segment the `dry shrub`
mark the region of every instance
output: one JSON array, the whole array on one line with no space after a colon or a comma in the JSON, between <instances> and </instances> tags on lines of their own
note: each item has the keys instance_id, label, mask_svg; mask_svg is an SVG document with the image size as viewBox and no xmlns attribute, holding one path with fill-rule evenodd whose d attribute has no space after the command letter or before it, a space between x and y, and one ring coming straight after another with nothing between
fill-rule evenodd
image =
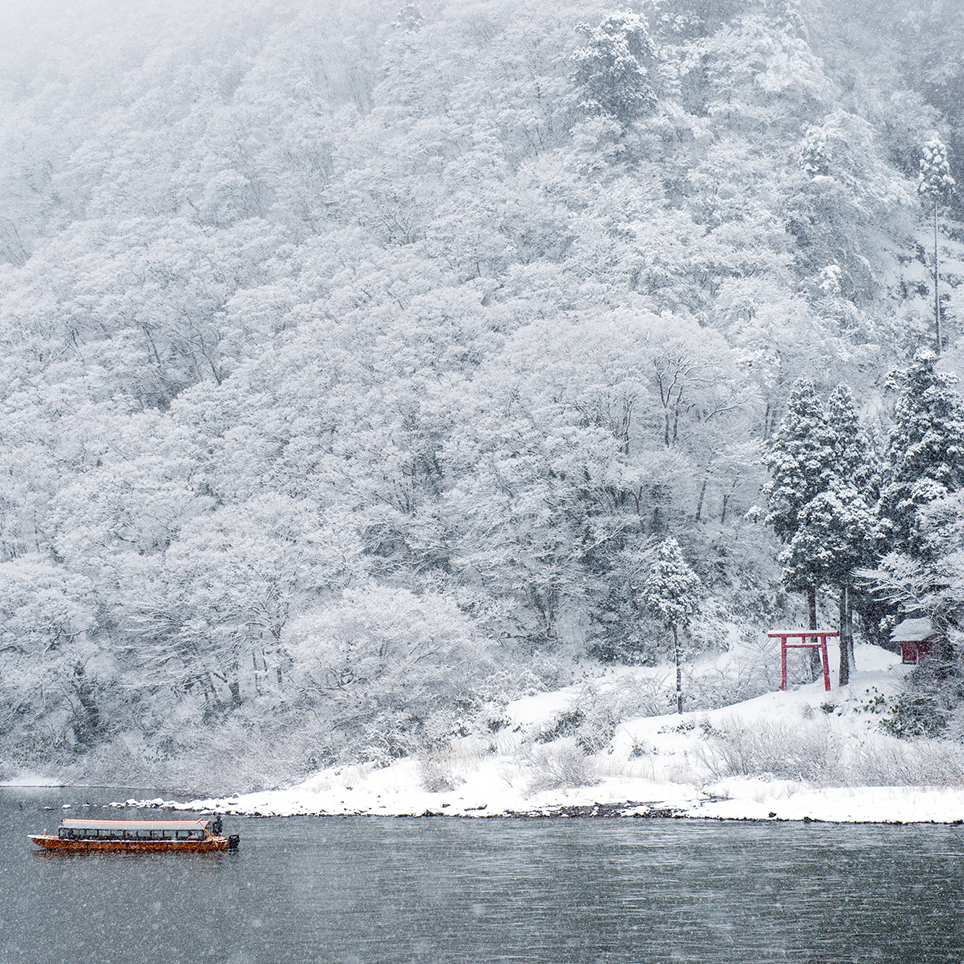
<instances>
[{"instance_id":1,"label":"dry shrub","mask_svg":"<svg viewBox=\"0 0 964 964\"><path fill-rule=\"evenodd\" d=\"M421 785L425 790L435 793L452 791L464 783L466 772L476 769L483 755L493 751L493 741L474 738L466 738L452 741L447 745L421 753L417 757Z\"/></svg>"},{"instance_id":2,"label":"dry shrub","mask_svg":"<svg viewBox=\"0 0 964 964\"><path fill-rule=\"evenodd\" d=\"M886 786L964 787L964 747L945 741L925 739L903 740L885 736L863 742L848 749L844 768L848 776L847 785Z\"/></svg>"},{"instance_id":3,"label":"dry shrub","mask_svg":"<svg viewBox=\"0 0 964 964\"><path fill-rule=\"evenodd\" d=\"M431 793L440 793L452 791L464 781L456 772L451 759L447 754L433 754L426 757L421 757L418 761L420 781L422 788Z\"/></svg>"},{"instance_id":4,"label":"dry shrub","mask_svg":"<svg viewBox=\"0 0 964 964\"><path fill-rule=\"evenodd\" d=\"M820 786L850 787L863 786L964 786L964 748L950 742L926 739L904 740L882 734L867 734L858 738L845 736L833 717L772 721L754 720L750 723L734 716L709 732L701 747L701 759L713 777L742 776L770 776L781 779L805 781Z\"/></svg>"},{"instance_id":5,"label":"dry shrub","mask_svg":"<svg viewBox=\"0 0 964 964\"><path fill-rule=\"evenodd\" d=\"M689 710L710 710L749 700L765 693L771 692L779 686L780 678L779 655L772 652L772 647L747 647L723 669L715 669L693 675L684 681L684 695Z\"/></svg>"},{"instance_id":6,"label":"dry shrub","mask_svg":"<svg viewBox=\"0 0 964 964\"><path fill-rule=\"evenodd\" d=\"M594 758L587 755L574 739L559 740L548 746L532 747L525 761L528 778L526 789L527 796L549 790L593 786L600 782L600 773L598 765Z\"/></svg>"},{"instance_id":7,"label":"dry shrub","mask_svg":"<svg viewBox=\"0 0 964 964\"><path fill-rule=\"evenodd\" d=\"M770 776L781 779L803 780L815 783L825 783L839 770L844 742L831 719L801 720L754 720L750 723L734 715L720 726L709 730L702 746L701 759L715 778L731 776Z\"/></svg>"},{"instance_id":8,"label":"dry shrub","mask_svg":"<svg viewBox=\"0 0 964 964\"><path fill-rule=\"evenodd\" d=\"M676 694L671 691L667 675L656 676L631 674L609 681L604 685L594 684L586 685L571 708L579 717L578 729L575 734L581 746L589 752L598 752L610 742L617 727L627 720L664 714L673 703Z\"/></svg>"}]
</instances>

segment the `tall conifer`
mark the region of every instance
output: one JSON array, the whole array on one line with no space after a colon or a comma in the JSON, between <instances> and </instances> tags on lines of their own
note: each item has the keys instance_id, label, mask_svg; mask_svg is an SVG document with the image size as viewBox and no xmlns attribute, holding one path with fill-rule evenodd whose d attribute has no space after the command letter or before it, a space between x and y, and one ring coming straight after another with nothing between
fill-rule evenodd
<instances>
[{"instance_id":1,"label":"tall conifer","mask_svg":"<svg viewBox=\"0 0 964 964\"><path fill-rule=\"evenodd\" d=\"M917 191L923 202L930 207L933 220L933 261L935 340L936 352L940 354L942 347L939 276L939 212L941 203L948 200L955 185L955 179L951 176L946 147L939 138L933 137L924 145L919 165Z\"/></svg>"},{"instance_id":2,"label":"tall conifer","mask_svg":"<svg viewBox=\"0 0 964 964\"><path fill-rule=\"evenodd\" d=\"M672 631L676 672L677 711L682 714L683 700L679 630L685 629L697 611L700 579L687 564L675 539L667 538L657 548L657 560L643 586L642 595L644 605L664 626Z\"/></svg>"},{"instance_id":3,"label":"tall conifer","mask_svg":"<svg viewBox=\"0 0 964 964\"><path fill-rule=\"evenodd\" d=\"M626 11L611 14L595 27L579 25L586 38L586 44L575 52L577 84L585 93L584 107L592 113L600 113L613 117L624 125L641 116L655 106L656 100L649 69L656 56L645 20L637 14Z\"/></svg>"},{"instance_id":4,"label":"tall conifer","mask_svg":"<svg viewBox=\"0 0 964 964\"><path fill-rule=\"evenodd\" d=\"M883 481L878 512L886 527L887 548L918 560L927 560L932 554L924 518L925 511L935 501L964 488L964 409L959 395L954 389L955 377L935 371L933 353L921 352L910 368L892 374L888 384L900 391L884 458Z\"/></svg>"},{"instance_id":5,"label":"tall conifer","mask_svg":"<svg viewBox=\"0 0 964 964\"><path fill-rule=\"evenodd\" d=\"M771 474L771 481L763 488L769 508L765 519L782 543L789 545L800 528L802 512L812 499L828 488L833 474L834 454L833 439L826 421L824 410L812 381L802 377L794 385L789 396L786 415L764 460ZM790 557L784 564L784 583L788 590L806 592L811 628L816 628L816 583L808 567L795 564L798 557Z\"/></svg>"},{"instance_id":6,"label":"tall conifer","mask_svg":"<svg viewBox=\"0 0 964 964\"><path fill-rule=\"evenodd\" d=\"M787 589L807 592L811 628L816 628L816 588L830 585L839 591L841 639L840 683L845 684L849 678L852 649L852 593L855 567L871 563L875 530L874 503L876 475L869 443L861 430L853 396L844 385L833 391L825 410L811 382L802 380L795 385L788 402L788 412L765 460L773 475L765 490L770 508L766 519L786 547L779 556Z\"/></svg>"}]
</instances>

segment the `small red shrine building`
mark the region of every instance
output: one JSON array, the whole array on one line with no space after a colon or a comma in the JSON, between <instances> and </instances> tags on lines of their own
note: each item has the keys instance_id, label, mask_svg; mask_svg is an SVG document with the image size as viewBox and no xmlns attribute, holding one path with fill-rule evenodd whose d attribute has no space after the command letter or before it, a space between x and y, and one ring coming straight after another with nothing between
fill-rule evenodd
<instances>
[{"instance_id":1,"label":"small red shrine building","mask_svg":"<svg viewBox=\"0 0 964 964\"><path fill-rule=\"evenodd\" d=\"M937 639L937 632L933 629L930 619L923 617L906 619L895 626L891 633L891 640L901 648L902 664L915 664L930 654Z\"/></svg>"}]
</instances>

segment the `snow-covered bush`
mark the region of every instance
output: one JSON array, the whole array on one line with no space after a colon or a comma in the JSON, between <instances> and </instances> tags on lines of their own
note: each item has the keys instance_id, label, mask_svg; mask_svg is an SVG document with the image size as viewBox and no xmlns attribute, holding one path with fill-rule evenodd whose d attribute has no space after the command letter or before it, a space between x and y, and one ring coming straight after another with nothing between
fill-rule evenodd
<instances>
[{"instance_id":1,"label":"snow-covered bush","mask_svg":"<svg viewBox=\"0 0 964 964\"><path fill-rule=\"evenodd\" d=\"M478 689L491 665L488 649L469 621L450 600L431 594L417 595L407 590L373 585L361 590L346 591L339 601L324 608L310 611L293 622L284 639L293 663L292 675L299 680L298 702L318 721L318 729L336 754L347 749L375 761L399 757L427 743L439 742L465 729L465 717L479 711Z\"/></svg>"},{"instance_id":2,"label":"snow-covered bush","mask_svg":"<svg viewBox=\"0 0 964 964\"><path fill-rule=\"evenodd\" d=\"M837 772L843 749L842 737L830 718L807 720L792 719L768 720L756 719L748 721L735 716L709 730L702 746L702 759L713 776L770 776L775 778L822 783L832 782L833 775Z\"/></svg>"},{"instance_id":3,"label":"snow-covered bush","mask_svg":"<svg viewBox=\"0 0 964 964\"><path fill-rule=\"evenodd\" d=\"M599 782L601 775L597 761L586 753L572 737L549 745L532 748L524 759L524 764L527 774L526 793L532 795L548 790L593 786Z\"/></svg>"},{"instance_id":4,"label":"snow-covered bush","mask_svg":"<svg viewBox=\"0 0 964 964\"><path fill-rule=\"evenodd\" d=\"M609 743L618 725L626 720L663 714L670 708L673 698L669 685L669 678L667 674L655 675L633 672L598 684L585 686L574 703L571 712L578 715L578 724L571 732L583 748L596 753Z\"/></svg>"},{"instance_id":5,"label":"snow-covered bush","mask_svg":"<svg viewBox=\"0 0 964 964\"><path fill-rule=\"evenodd\" d=\"M960 786L964 783L964 748L946 741L927 739L901 739L889 734L871 729L864 735L856 735L840 724L834 714L807 718L772 720L730 718L721 725L707 728L699 756L712 777L749 776L803 781L819 786Z\"/></svg>"},{"instance_id":6,"label":"snow-covered bush","mask_svg":"<svg viewBox=\"0 0 964 964\"><path fill-rule=\"evenodd\" d=\"M480 738L469 737L456 739L441 747L429 749L418 754L417 760L421 786L429 792L444 792L451 791L465 782L466 774L477 768L484 753L492 751L492 742Z\"/></svg>"},{"instance_id":7,"label":"snow-covered bush","mask_svg":"<svg viewBox=\"0 0 964 964\"><path fill-rule=\"evenodd\" d=\"M947 741L924 739L910 740L881 736L848 745L842 761L839 785L862 786L895 786L964 787L964 748Z\"/></svg>"}]
</instances>

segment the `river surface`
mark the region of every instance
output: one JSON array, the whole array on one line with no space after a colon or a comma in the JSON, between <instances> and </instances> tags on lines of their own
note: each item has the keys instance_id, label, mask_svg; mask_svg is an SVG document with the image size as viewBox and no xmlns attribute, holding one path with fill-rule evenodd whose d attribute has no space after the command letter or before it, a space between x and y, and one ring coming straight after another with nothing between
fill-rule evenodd
<instances>
[{"instance_id":1,"label":"river surface","mask_svg":"<svg viewBox=\"0 0 964 964\"><path fill-rule=\"evenodd\" d=\"M773 962L900 962L906 964L964 961L964 828L949 826L871 826L730 823L634 819L278 818L225 818L225 832L241 833L238 852L207 855L61 855L42 853L25 834L56 827L62 815L163 819L168 813L102 809L108 791L0 789L0 964L182 964L300 964L304 962L350 962L354 964L493 964L500 961L540 964L697 964Z\"/></svg>"}]
</instances>

